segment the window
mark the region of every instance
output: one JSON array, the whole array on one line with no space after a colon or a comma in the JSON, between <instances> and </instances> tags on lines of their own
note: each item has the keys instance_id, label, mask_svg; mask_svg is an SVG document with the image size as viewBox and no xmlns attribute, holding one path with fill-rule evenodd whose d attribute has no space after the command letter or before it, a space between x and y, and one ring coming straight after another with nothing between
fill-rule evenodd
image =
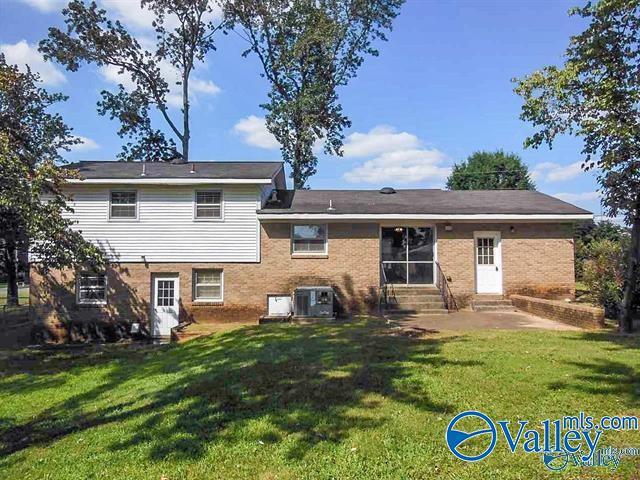
<instances>
[{"instance_id":1,"label":"window","mask_svg":"<svg viewBox=\"0 0 640 480\"><path fill-rule=\"evenodd\" d=\"M194 270L194 301L222 301L223 297L223 274L222 270Z\"/></svg>"},{"instance_id":2,"label":"window","mask_svg":"<svg viewBox=\"0 0 640 480\"><path fill-rule=\"evenodd\" d=\"M478 265L494 265L494 238L477 238L477 261Z\"/></svg>"},{"instance_id":3,"label":"window","mask_svg":"<svg viewBox=\"0 0 640 480\"><path fill-rule=\"evenodd\" d=\"M327 226L322 224L311 224L309 225L294 225L292 229L292 253L297 254L327 254Z\"/></svg>"},{"instance_id":4,"label":"window","mask_svg":"<svg viewBox=\"0 0 640 480\"><path fill-rule=\"evenodd\" d=\"M106 304L107 298L107 283L105 273L83 272L77 276L77 303L82 304L97 305Z\"/></svg>"},{"instance_id":5,"label":"window","mask_svg":"<svg viewBox=\"0 0 640 480\"><path fill-rule=\"evenodd\" d=\"M137 195L136 191L112 191L110 195L110 218L117 219L137 219Z\"/></svg>"},{"instance_id":6,"label":"window","mask_svg":"<svg viewBox=\"0 0 640 480\"><path fill-rule=\"evenodd\" d=\"M222 219L222 191L197 191L195 201L195 218L207 220L216 219Z\"/></svg>"}]
</instances>

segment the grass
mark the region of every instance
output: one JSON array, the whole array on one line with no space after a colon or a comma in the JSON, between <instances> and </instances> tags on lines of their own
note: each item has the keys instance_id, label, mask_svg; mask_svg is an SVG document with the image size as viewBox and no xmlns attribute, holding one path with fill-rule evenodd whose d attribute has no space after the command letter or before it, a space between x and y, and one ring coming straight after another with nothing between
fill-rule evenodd
<instances>
[{"instance_id":1,"label":"grass","mask_svg":"<svg viewBox=\"0 0 640 480\"><path fill-rule=\"evenodd\" d=\"M23 287L18 289L18 293L19 303L22 305L28 304L29 296L29 287ZM0 283L0 306L6 305L7 295L7 283Z\"/></svg>"},{"instance_id":2,"label":"grass","mask_svg":"<svg viewBox=\"0 0 640 480\"><path fill-rule=\"evenodd\" d=\"M540 421L584 411L593 416L640 414L640 342L637 337L621 337L600 333L531 331L482 331L430 334L419 338L371 320L342 325L268 325L238 329L179 345L136 347L95 347L87 351L32 352L6 353L0 362L0 478L41 479L182 479L291 479L518 478L611 478L610 470L572 467L557 475L546 470L537 454L509 453L503 438L489 457L477 463L465 463L455 459L445 446L444 433L450 418L465 409L479 409L495 419ZM639 432L606 432L600 446L639 446ZM622 479L637 476L640 457L624 459L615 475Z\"/></svg>"}]
</instances>

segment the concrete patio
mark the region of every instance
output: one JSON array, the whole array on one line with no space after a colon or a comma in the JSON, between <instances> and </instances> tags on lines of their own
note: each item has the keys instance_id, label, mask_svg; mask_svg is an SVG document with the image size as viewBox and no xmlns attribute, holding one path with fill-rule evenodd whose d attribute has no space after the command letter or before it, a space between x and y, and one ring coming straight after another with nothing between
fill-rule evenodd
<instances>
[{"instance_id":1,"label":"concrete patio","mask_svg":"<svg viewBox=\"0 0 640 480\"><path fill-rule=\"evenodd\" d=\"M580 328L551 320L535 316L522 312L487 312L460 311L441 315L424 315L416 314L388 316L389 320L402 326L428 330L453 330L457 331L464 330L495 329L522 330L537 329L563 331L580 331Z\"/></svg>"}]
</instances>

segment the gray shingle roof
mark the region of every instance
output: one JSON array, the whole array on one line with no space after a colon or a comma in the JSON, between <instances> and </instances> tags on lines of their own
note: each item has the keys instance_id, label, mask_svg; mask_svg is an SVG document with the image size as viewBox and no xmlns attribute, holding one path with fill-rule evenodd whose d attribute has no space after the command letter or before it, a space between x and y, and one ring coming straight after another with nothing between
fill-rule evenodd
<instances>
[{"instance_id":1,"label":"gray shingle roof","mask_svg":"<svg viewBox=\"0 0 640 480\"><path fill-rule=\"evenodd\" d=\"M265 179L272 178L282 167L282 162L235 162L204 161L200 162L190 162L182 164L174 164L167 162L145 162L145 178L149 179L158 178L228 179ZM96 161L83 161L66 165L65 168L72 168L78 170L82 178L89 179L129 179L140 178L143 166L142 162ZM195 173L190 173L193 167Z\"/></svg>"},{"instance_id":2,"label":"gray shingle roof","mask_svg":"<svg viewBox=\"0 0 640 480\"><path fill-rule=\"evenodd\" d=\"M450 191L435 189L409 189L397 190L395 194L383 194L376 190L290 190L278 192L279 202L269 203L259 213L278 214L309 213L327 213L330 199L336 214L398 214L402 215L419 214L574 214L590 214L591 212L537 191L513 190L486 190Z\"/></svg>"}]
</instances>

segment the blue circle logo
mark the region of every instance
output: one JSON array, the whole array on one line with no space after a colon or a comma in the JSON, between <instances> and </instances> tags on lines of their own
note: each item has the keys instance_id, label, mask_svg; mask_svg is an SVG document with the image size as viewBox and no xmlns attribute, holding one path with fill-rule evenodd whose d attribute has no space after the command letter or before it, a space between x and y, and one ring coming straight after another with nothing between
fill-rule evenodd
<instances>
[{"instance_id":1,"label":"blue circle logo","mask_svg":"<svg viewBox=\"0 0 640 480\"><path fill-rule=\"evenodd\" d=\"M446 441L449 448L454 455L464 461L473 462L483 459L491 453L495 447L497 439L497 432L494 424L488 416L478 411L467 411L459 414L451 420L446 431ZM468 440L481 436L486 436L487 447L481 453L473 455L468 455L460 452L460 450ZM480 421L482 427L469 432L455 428L459 421L468 418L474 418Z\"/></svg>"}]
</instances>

